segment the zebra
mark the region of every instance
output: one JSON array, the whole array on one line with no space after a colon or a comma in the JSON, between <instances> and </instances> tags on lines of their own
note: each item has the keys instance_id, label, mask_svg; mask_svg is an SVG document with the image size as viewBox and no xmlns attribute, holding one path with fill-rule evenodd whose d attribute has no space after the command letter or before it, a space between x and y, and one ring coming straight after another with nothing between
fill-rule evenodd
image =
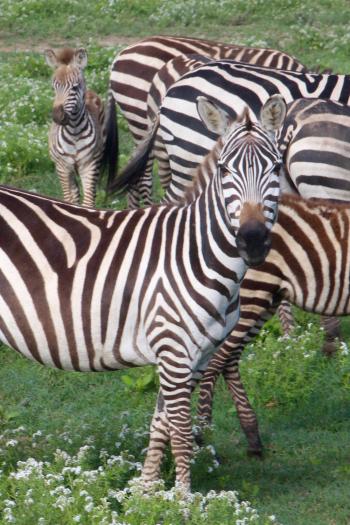
<instances>
[{"instance_id":1,"label":"zebra","mask_svg":"<svg viewBox=\"0 0 350 525\"><path fill-rule=\"evenodd\" d=\"M184 75L168 89L160 110L159 129L151 131L163 142L170 162L171 180L166 192L165 201L181 201L185 189L191 182L193 170L211 148L216 139L215 135L203 127L196 112L196 97L203 95L213 101L219 101L225 111L233 117L236 111L241 112L243 107L248 106L252 116L257 117L264 102L273 94L280 93L287 103L299 98L321 98L330 99L349 104L350 76L344 75L323 75L275 70L243 64L226 60L222 60L203 65ZM124 172L123 186L127 179L128 165ZM113 191L118 191L118 178L113 187Z\"/></svg>"},{"instance_id":2,"label":"zebra","mask_svg":"<svg viewBox=\"0 0 350 525\"><path fill-rule=\"evenodd\" d=\"M80 193L76 175L80 176L83 192L82 206L94 206L97 180L102 168L102 162L108 158L110 165L110 182L115 170L113 156L109 151L112 146L110 137L115 123L113 114L105 115L104 105L98 95L94 92L86 89L83 71L87 64L87 54L84 48L75 49L65 48L57 52L47 48L44 53L47 64L54 69L52 83L55 93L52 115L53 119L49 132L49 150L50 156L54 163L60 180L64 199L68 202L78 204L80 199Z\"/></svg>"},{"instance_id":3,"label":"zebra","mask_svg":"<svg viewBox=\"0 0 350 525\"><path fill-rule=\"evenodd\" d=\"M350 203L338 204L323 200L311 201L296 195L286 194L280 198L278 219L272 230L272 242L271 249L264 263L258 268L248 270L240 287L240 298L241 308L240 319L229 337L211 359L201 381L198 413L203 425L211 421L212 399L216 379L222 373L235 403L240 422L248 440L248 453L261 455L262 447L256 415L251 407L239 375L239 360L244 347L259 331L266 321L276 310L281 300L285 299L307 311L330 316L346 315L350 314Z\"/></svg>"},{"instance_id":4,"label":"zebra","mask_svg":"<svg viewBox=\"0 0 350 525\"><path fill-rule=\"evenodd\" d=\"M248 265L261 264L269 249L271 228L276 218L279 192L279 175L280 155L270 134L280 126L285 110L283 100L275 97L267 103L260 123L252 123L245 112L236 123L226 121L221 110L201 96L197 109L208 126L225 131L197 171L197 176L182 205L155 205L144 209L116 211L87 208L5 186L0 186L0 340L29 358L49 366L76 371L103 371L155 363L159 369L160 389L151 428L150 442L143 469L143 478L146 483L158 477L164 448L170 439L176 465L176 480L187 488L190 483L191 430L190 403L192 385L206 365L212 353L232 330L239 316L239 287ZM282 108L277 118L275 109L279 104Z\"/></svg>"},{"instance_id":5,"label":"zebra","mask_svg":"<svg viewBox=\"0 0 350 525\"><path fill-rule=\"evenodd\" d=\"M284 191L297 193L307 198L323 198L337 202L350 202L350 108L342 104L330 100L310 99L299 99L287 105L287 113L282 127L277 133L277 142L283 157L283 175L280 182ZM322 320L326 333L326 340L323 350L327 355L336 350L335 339L340 337L339 321L335 318L327 318ZM282 301L279 310L284 332L288 335L294 326L292 313L288 301Z\"/></svg>"},{"instance_id":6,"label":"zebra","mask_svg":"<svg viewBox=\"0 0 350 525\"><path fill-rule=\"evenodd\" d=\"M161 82L163 92L183 74L209 59L213 60L227 58L247 63L281 69L296 71L307 71L306 67L293 57L281 51L228 44L212 41L186 37L162 36L149 37L126 48L117 55L112 63L110 77L110 90L113 95L113 102L111 110L115 112L114 103L118 105L127 121L129 129L137 146L147 137L152 123L149 116L150 103L154 107L155 98L150 98L150 92L160 88L158 74L162 76ZM138 207L141 199L145 205L152 203L152 195L151 162L146 173L130 191L128 197L129 207ZM181 62L181 58L200 56L198 64ZM161 103L160 90L157 94L158 102L157 112Z\"/></svg>"}]
</instances>

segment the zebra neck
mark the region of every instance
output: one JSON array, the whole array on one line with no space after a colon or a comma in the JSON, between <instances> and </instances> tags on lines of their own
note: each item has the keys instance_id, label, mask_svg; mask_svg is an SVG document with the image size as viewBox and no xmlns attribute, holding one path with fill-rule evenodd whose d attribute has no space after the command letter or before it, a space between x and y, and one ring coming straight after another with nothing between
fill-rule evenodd
<instances>
[{"instance_id":1,"label":"zebra neck","mask_svg":"<svg viewBox=\"0 0 350 525\"><path fill-rule=\"evenodd\" d=\"M221 178L217 175L211 177L210 181L206 187L189 206L190 211L189 248L191 264L193 268L209 268L221 278L227 278L227 286L234 285L240 282L246 269L246 265L239 255L236 245L236 236L227 212L221 184Z\"/></svg>"},{"instance_id":2,"label":"zebra neck","mask_svg":"<svg viewBox=\"0 0 350 525\"><path fill-rule=\"evenodd\" d=\"M86 130L88 126L92 127L91 117L85 105L83 105L80 110L80 111L73 115L68 124L67 127L72 134L78 134Z\"/></svg>"}]
</instances>

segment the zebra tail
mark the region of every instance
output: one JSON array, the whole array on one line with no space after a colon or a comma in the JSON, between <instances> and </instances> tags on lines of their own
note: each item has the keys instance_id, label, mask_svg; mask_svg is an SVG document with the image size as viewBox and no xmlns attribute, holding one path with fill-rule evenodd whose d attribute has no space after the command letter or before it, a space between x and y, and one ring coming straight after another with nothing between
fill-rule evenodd
<instances>
[{"instance_id":1,"label":"zebra tail","mask_svg":"<svg viewBox=\"0 0 350 525\"><path fill-rule=\"evenodd\" d=\"M151 150L152 151L154 142L156 137L159 125L159 117L158 115L146 138L140 142L140 143L133 152L132 156L127 164L120 173L115 180L112 181L108 188L108 193L111 195L119 194L129 190L141 177L144 173Z\"/></svg>"},{"instance_id":2,"label":"zebra tail","mask_svg":"<svg viewBox=\"0 0 350 525\"><path fill-rule=\"evenodd\" d=\"M118 169L119 147L119 141L117 124L116 107L114 97L110 91L108 98L105 123L106 137L102 165L106 168L108 167L107 184L106 193L108 193L110 187L113 183L116 177Z\"/></svg>"}]
</instances>

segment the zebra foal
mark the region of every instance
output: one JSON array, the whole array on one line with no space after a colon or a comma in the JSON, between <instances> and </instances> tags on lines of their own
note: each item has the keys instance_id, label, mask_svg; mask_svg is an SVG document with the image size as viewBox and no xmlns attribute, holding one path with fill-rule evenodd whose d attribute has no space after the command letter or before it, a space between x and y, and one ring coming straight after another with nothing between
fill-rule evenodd
<instances>
[{"instance_id":1,"label":"zebra foal","mask_svg":"<svg viewBox=\"0 0 350 525\"><path fill-rule=\"evenodd\" d=\"M261 124L249 122L244 115L236 124L229 124L220 111L203 97L198 100L198 112L209 127L217 126L225 133L199 168L193 187L181 206L172 205L154 206L138 210L104 211L81 207L7 187L0 187L0 340L24 355L43 364L68 370L93 371L116 370L131 366L158 365L160 389L151 428L150 442L143 470L144 481L158 478L164 448L170 439L176 465L176 480L188 487L190 483L189 469L192 446L190 401L193 384L214 352L233 328L239 316L239 287L248 265L259 265L266 257L270 244L269 233L276 216L280 181L275 167L280 163L280 154L265 128L267 108ZM272 109L279 103L284 110L283 101L272 99ZM282 123L275 119L275 128Z\"/></svg>"},{"instance_id":2,"label":"zebra foal","mask_svg":"<svg viewBox=\"0 0 350 525\"><path fill-rule=\"evenodd\" d=\"M112 155L107 150L111 145L106 135L113 133L114 117L111 113L105 115L104 105L99 96L94 92L86 89L83 71L87 64L87 55L84 48L76 49L65 48L56 53L51 49L45 50L45 58L47 63L54 71L52 82L55 93L52 115L53 120L49 133L49 153L55 165L60 181L64 198L68 203L79 204L80 194L76 176L80 176L83 192L82 206L94 206L97 180L101 171L104 158L108 158L110 162L110 173L113 173Z\"/></svg>"},{"instance_id":3,"label":"zebra foal","mask_svg":"<svg viewBox=\"0 0 350 525\"><path fill-rule=\"evenodd\" d=\"M216 380L222 372L235 404L240 422L248 440L250 453L261 454L262 448L257 419L241 382L239 372L239 360L244 347L259 331L264 324L275 312L280 302L284 299L307 311L324 315L350 315L350 204L336 204L323 200L310 201L295 195L282 195L279 205L278 219L272 230L272 242L271 249L264 263L257 268L248 270L240 287L240 299L241 309L239 321L230 335L221 347L212 357L201 381L198 411L202 423L209 422L211 418L213 393Z\"/></svg>"}]
</instances>

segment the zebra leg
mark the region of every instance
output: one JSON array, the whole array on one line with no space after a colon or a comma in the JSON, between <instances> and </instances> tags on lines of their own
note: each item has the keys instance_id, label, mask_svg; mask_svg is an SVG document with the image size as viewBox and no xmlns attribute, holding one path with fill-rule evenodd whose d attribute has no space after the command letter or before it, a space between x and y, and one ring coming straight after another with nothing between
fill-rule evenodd
<instances>
[{"instance_id":1,"label":"zebra leg","mask_svg":"<svg viewBox=\"0 0 350 525\"><path fill-rule=\"evenodd\" d=\"M165 407L163 395L161 389L159 391L155 410L150 429L150 441L143 467L142 476L145 482L154 481L160 478L160 468L165 448L169 440L169 426L167 417L165 411Z\"/></svg>"},{"instance_id":2,"label":"zebra leg","mask_svg":"<svg viewBox=\"0 0 350 525\"><path fill-rule=\"evenodd\" d=\"M96 188L97 184L97 180L99 173L99 166L96 162L96 160L90 164L79 168L79 174L81 179L83 191L83 195L82 206L91 207L95 207Z\"/></svg>"},{"instance_id":3,"label":"zebra leg","mask_svg":"<svg viewBox=\"0 0 350 525\"><path fill-rule=\"evenodd\" d=\"M291 305L288 300L282 300L278 307L277 311L282 328L283 334L286 335L290 335L290 334L294 328L294 320Z\"/></svg>"},{"instance_id":4,"label":"zebra leg","mask_svg":"<svg viewBox=\"0 0 350 525\"><path fill-rule=\"evenodd\" d=\"M56 164L56 169L60 182L63 194L64 201L74 204L79 204L79 188L76 182L75 175L73 167L63 166L59 164Z\"/></svg>"},{"instance_id":5,"label":"zebra leg","mask_svg":"<svg viewBox=\"0 0 350 525\"><path fill-rule=\"evenodd\" d=\"M325 331L325 340L322 348L322 352L327 356L333 356L337 349L336 340L341 338L340 321L337 317L332 317L326 316L321 318L321 325Z\"/></svg>"},{"instance_id":6,"label":"zebra leg","mask_svg":"<svg viewBox=\"0 0 350 525\"><path fill-rule=\"evenodd\" d=\"M261 457L263 450L262 442L260 437L257 417L250 403L239 374L239 362L241 354L240 350L232 354L229 360L226 364L223 372L224 378L228 387L236 407L237 413L241 427L245 434L248 442L248 455Z\"/></svg>"}]
</instances>

